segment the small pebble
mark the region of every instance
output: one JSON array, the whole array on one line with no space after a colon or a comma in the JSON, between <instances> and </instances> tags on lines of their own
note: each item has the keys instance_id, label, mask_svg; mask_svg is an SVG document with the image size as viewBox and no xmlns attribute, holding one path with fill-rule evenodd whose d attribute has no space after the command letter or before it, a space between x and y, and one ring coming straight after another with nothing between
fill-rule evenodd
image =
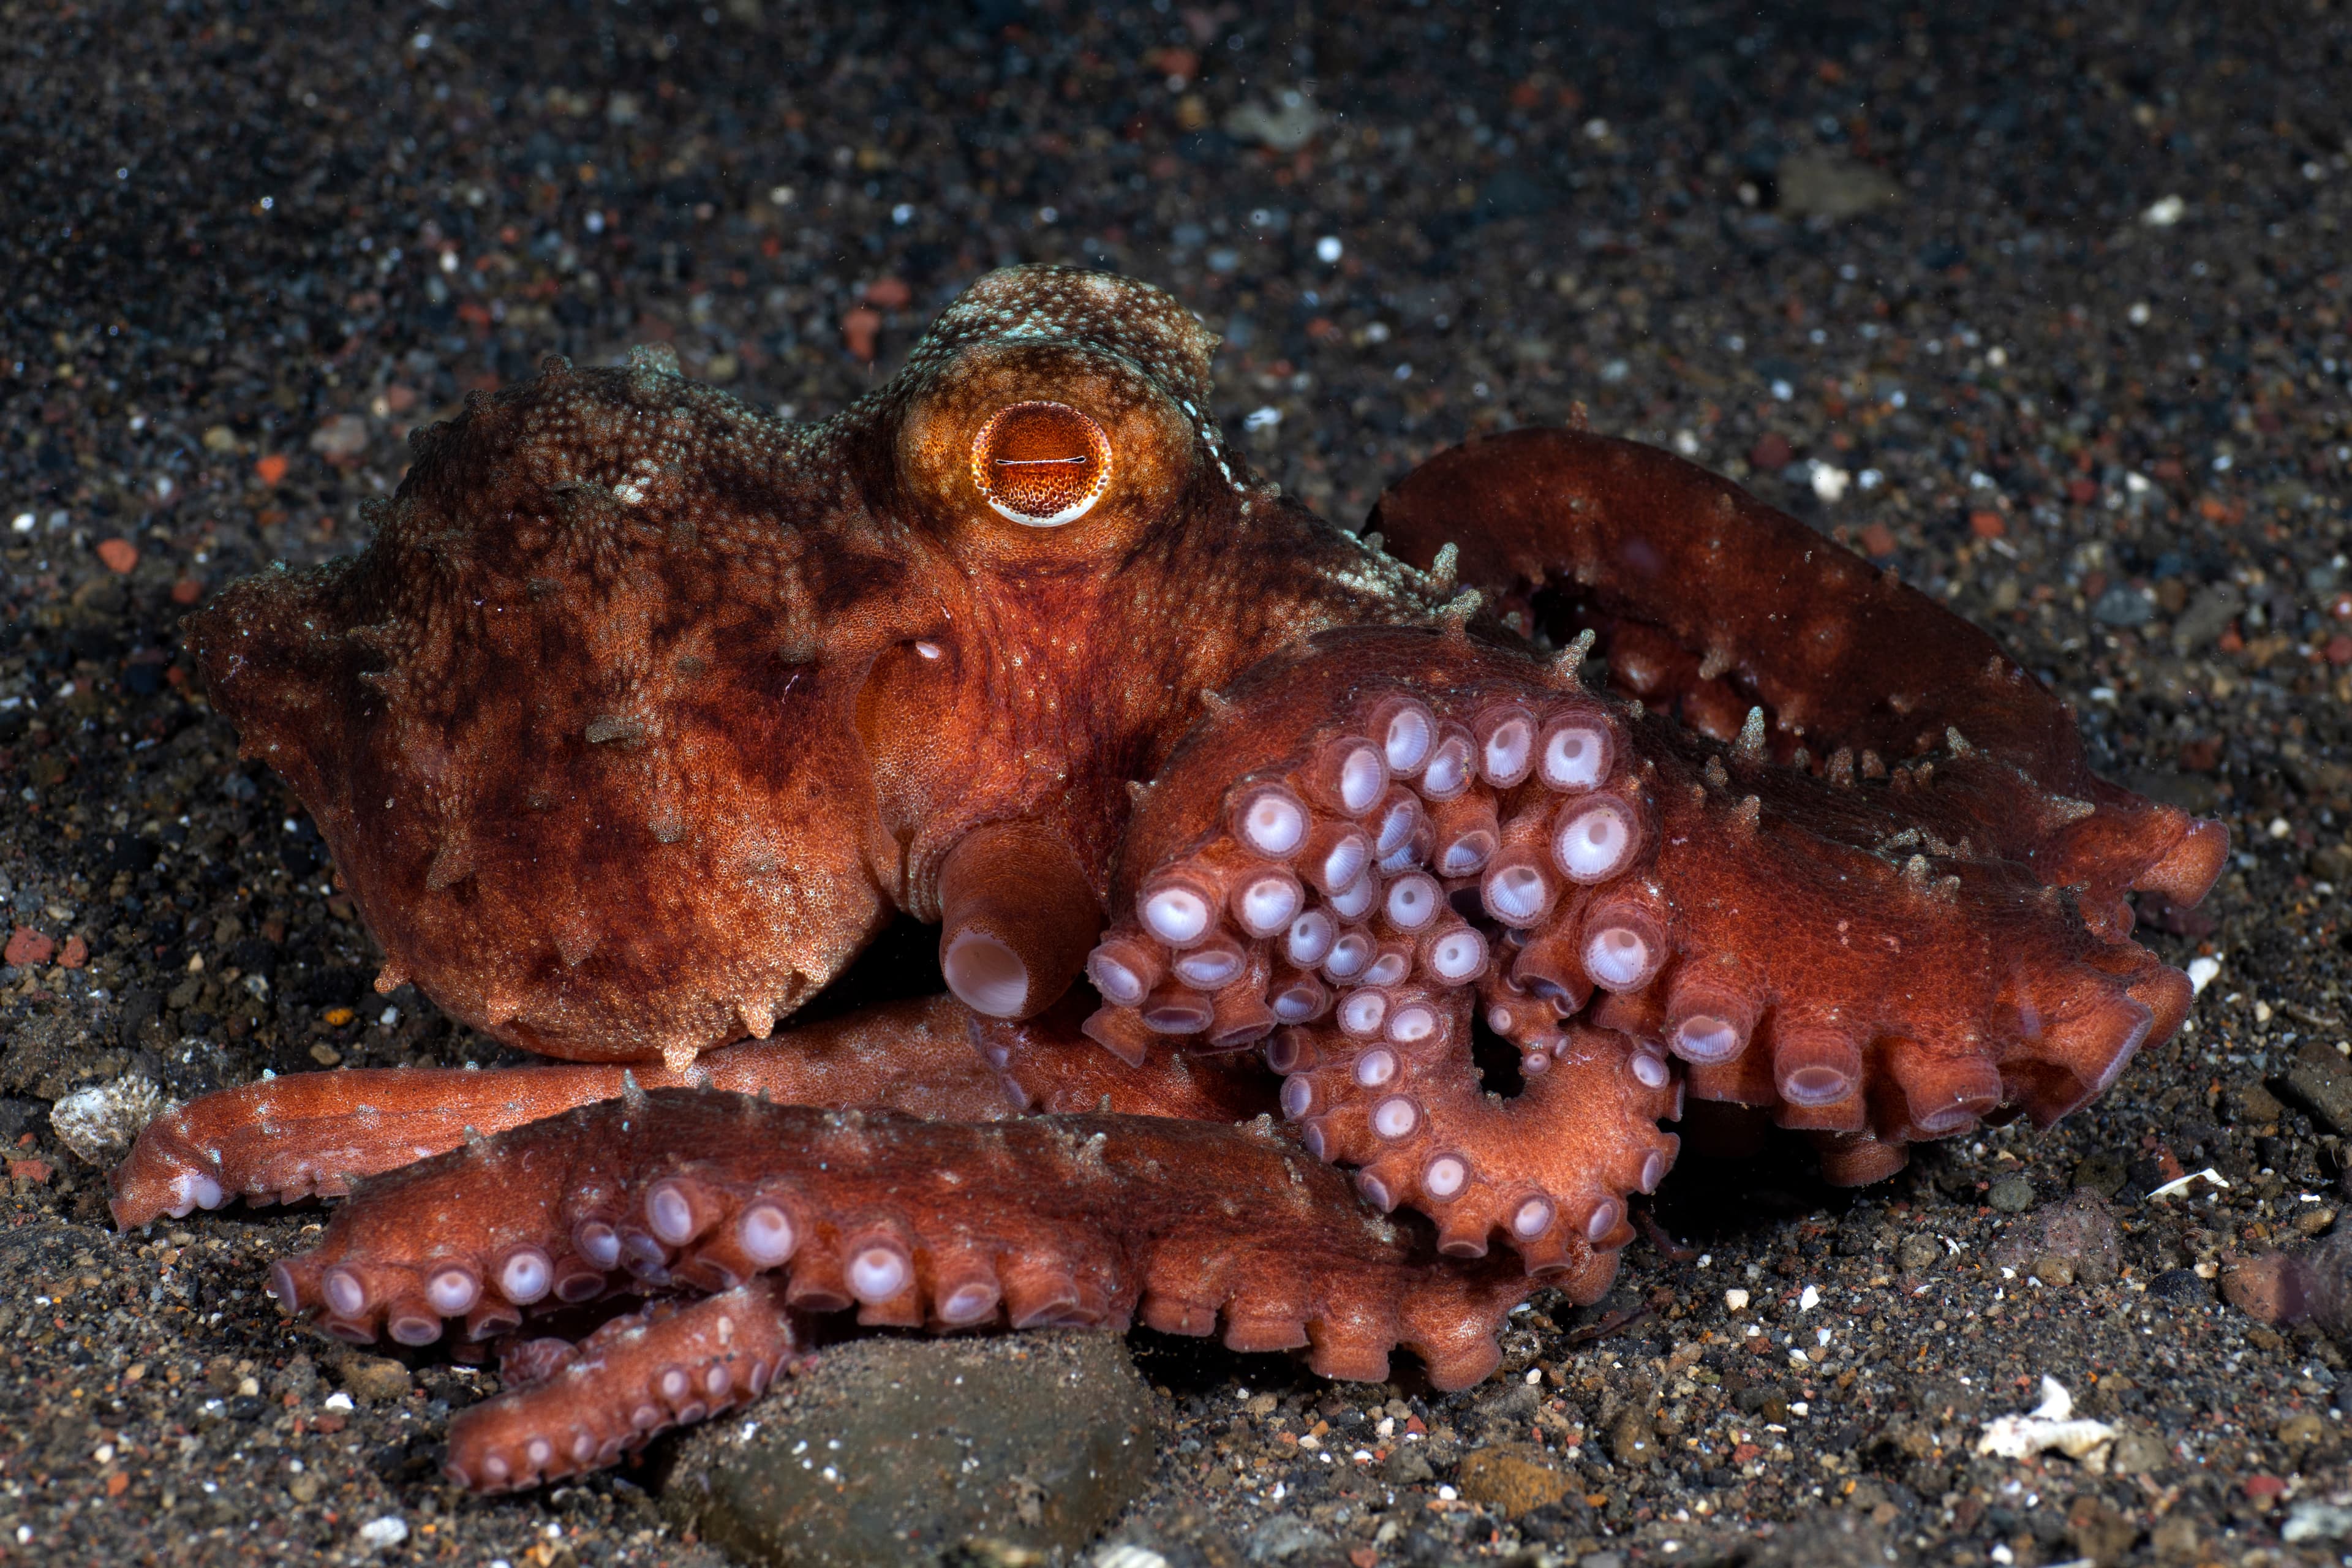
<instances>
[{"instance_id":1,"label":"small pebble","mask_svg":"<svg viewBox=\"0 0 2352 1568\"><path fill-rule=\"evenodd\" d=\"M362 1405L383 1405L404 1397L413 1386L413 1375L407 1367L396 1360L347 1350L331 1364L352 1398Z\"/></svg>"},{"instance_id":2,"label":"small pebble","mask_svg":"<svg viewBox=\"0 0 2352 1568\"><path fill-rule=\"evenodd\" d=\"M395 1514L380 1517L362 1525L358 1533L362 1544L374 1551L383 1551L401 1545L407 1541L410 1531L404 1521Z\"/></svg>"},{"instance_id":3,"label":"small pebble","mask_svg":"<svg viewBox=\"0 0 2352 1568\"><path fill-rule=\"evenodd\" d=\"M2031 1209L2036 1200L2032 1183L2023 1176L2011 1174L1996 1181L1991 1184L1987 1202L1996 1211L2008 1214L2021 1214Z\"/></svg>"},{"instance_id":4,"label":"small pebble","mask_svg":"<svg viewBox=\"0 0 2352 1568\"><path fill-rule=\"evenodd\" d=\"M1657 1436L1650 1416L1644 1409L1628 1406L1614 1421L1608 1435L1608 1447L1612 1458L1620 1465L1644 1464L1656 1453Z\"/></svg>"},{"instance_id":5,"label":"small pebble","mask_svg":"<svg viewBox=\"0 0 2352 1568\"><path fill-rule=\"evenodd\" d=\"M2103 1198L2113 1199L2121 1189L2128 1176L2126 1163L2112 1152L2099 1152L2087 1156L2078 1163L2073 1179L2075 1188L2094 1192Z\"/></svg>"},{"instance_id":6,"label":"small pebble","mask_svg":"<svg viewBox=\"0 0 2352 1568\"><path fill-rule=\"evenodd\" d=\"M2210 1300L2213 1296L2213 1288L2192 1268L2180 1268L2164 1271L2148 1283L2148 1295L2162 1300L2182 1304Z\"/></svg>"},{"instance_id":7,"label":"small pebble","mask_svg":"<svg viewBox=\"0 0 2352 1568\"><path fill-rule=\"evenodd\" d=\"M1928 1268L1943 1257L1945 1250L1936 1238L1926 1235L1915 1234L1905 1238L1900 1244L1897 1256L1901 1265L1906 1271L1920 1272Z\"/></svg>"}]
</instances>

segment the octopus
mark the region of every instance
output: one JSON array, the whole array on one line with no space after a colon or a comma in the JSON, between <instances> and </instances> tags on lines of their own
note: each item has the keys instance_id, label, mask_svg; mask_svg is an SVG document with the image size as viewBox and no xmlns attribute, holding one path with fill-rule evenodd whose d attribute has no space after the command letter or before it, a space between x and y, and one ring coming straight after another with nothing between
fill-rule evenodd
<instances>
[{"instance_id":1,"label":"octopus","mask_svg":"<svg viewBox=\"0 0 2352 1568\"><path fill-rule=\"evenodd\" d=\"M446 1471L462 1487L514 1489L614 1463L661 1431L747 1402L848 1323L940 1332L1137 1324L1304 1358L1329 1378L1382 1380L1402 1348L1441 1391L1489 1376L1501 1320L1539 1288L1596 1300L1688 1131L1773 1123L1810 1138L1832 1183L1885 1179L1916 1142L2077 1109L2185 1018L2190 983L2134 942L2134 891L2193 905L2225 864L2227 832L2095 775L2068 708L1987 635L1793 518L1668 452L1575 428L1513 430L1431 458L1384 495L1360 534L1327 522L1253 469L1210 417L1213 334L1166 292L1114 275L1031 266L986 275L941 314L897 374L829 421L792 426L683 376L663 347L591 371L562 362L415 435L414 464L359 555L234 585L188 626L211 700L310 810L395 986L413 983L457 1021L562 1065L302 1073L213 1093L151 1123L110 1180L122 1226L203 1208L347 1194L315 1247L275 1266L277 1302L334 1337L499 1356L503 1391L451 1422ZM943 992L789 1024L896 921L937 923Z\"/></svg>"}]
</instances>

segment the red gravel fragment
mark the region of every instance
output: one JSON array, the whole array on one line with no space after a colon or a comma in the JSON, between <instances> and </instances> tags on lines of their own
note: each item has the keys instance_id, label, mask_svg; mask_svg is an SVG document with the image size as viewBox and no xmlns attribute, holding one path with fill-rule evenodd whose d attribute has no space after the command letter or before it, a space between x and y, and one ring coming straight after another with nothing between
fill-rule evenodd
<instances>
[{"instance_id":1,"label":"red gravel fragment","mask_svg":"<svg viewBox=\"0 0 2352 1568\"><path fill-rule=\"evenodd\" d=\"M843 341L851 354L863 363L871 363L876 355L878 332L882 323L880 312L862 304L847 312L842 321Z\"/></svg>"},{"instance_id":2,"label":"red gravel fragment","mask_svg":"<svg viewBox=\"0 0 2352 1568\"><path fill-rule=\"evenodd\" d=\"M2306 1272L2296 1260L2284 1254L2272 1254L2241 1260L2222 1271L2221 1281L2224 1300L2261 1323L2273 1325L2297 1321L2307 1315Z\"/></svg>"},{"instance_id":3,"label":"red gravel fragment","mask_svg":"<svg viewBox=\"0 0 2352 1568\"><path fill-rule=\"evenodd\" d=\"M54 939L30 927L19 926L13 931L2 955L7 964L18 966L38 965L48 963L58 948Z\"/></svg>"}]
</instances>

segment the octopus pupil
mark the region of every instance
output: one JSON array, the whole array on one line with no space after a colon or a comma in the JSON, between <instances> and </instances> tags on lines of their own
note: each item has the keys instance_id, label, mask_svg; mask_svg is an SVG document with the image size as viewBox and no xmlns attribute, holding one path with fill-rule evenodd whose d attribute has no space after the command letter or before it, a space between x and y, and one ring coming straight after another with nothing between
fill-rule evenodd
<instances>
[{"instance_id":1,"label":"octopus pupil","mask_svg":"<svg viewBox=\"0 0 2352 1568\"><path fill-rule=\"evenodd\" d=\"M1110 453L1107 436L1099 425L1080 411L1052 401L1017 403L998 412L980 431L973 443L971 476L988 504L1007 519L1033 526L1053 527L1074 521L1090 510L1107 488Z\"/></svg>"}]
</instances>

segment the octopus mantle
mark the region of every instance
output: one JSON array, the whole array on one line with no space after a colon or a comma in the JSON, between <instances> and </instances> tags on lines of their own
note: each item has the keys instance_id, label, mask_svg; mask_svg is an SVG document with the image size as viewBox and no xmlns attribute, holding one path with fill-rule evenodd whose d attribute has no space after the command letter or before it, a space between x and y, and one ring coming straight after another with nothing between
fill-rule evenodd
<instances>
[{"instance_id":1,"label":"octopus mantle","mask_svg":"<svg viewBox=\"0 0 2352 1568\"><path fill-rule=\"evenodd\" d=\"M609 1463L657 1431L756 1396L837 1317L940 1331L1139 1321L1256 1351L1299 1349L1328 1376L1381 1379L1401 1345L1444 1388L1486 1377L1500 1318L1539 1284L1595 1299L1633 1233L1626 1205L1668 1172L1692 1097L1809 1133L1832 1181L1879 1180L1918 1142L2021 1113L2046 1123L2093 1097L2186 1014L2188 982L2133 942L2132 889L2193 904L2219 874L2227 835L2093 775L2066 708L1981 632L1732 485L1660 451L1575 430L1524 430L1441 453L1388 493L1361 537L1324 522L1253 472L1207 417L1212 335L1166 294L1116 277L1032 267L985 277L944 313L897 377L829 422L782 426L640 349L620 370L545 372L417 435L415 464L357 558L237 584L189 628L215 703L309 806L385 961L380 988L412 981L466 1024L570 1065L494 1072L341 1070L247 1084L159 1119L112 1177L121 1225L226 1203L350 1194L318 1247L276 1270L279 1303L338 1336L500 1352L507 1391L452 1422L449 1471L466 1485L508 1489ZM947 994L777 1030L899 915L939 923ZM537 1319L612 1304L577 1343L529 1334ZM1514 1048L1517 1079L1490 1084L1473 1047Z\"/></svg>"}]
</instances>

